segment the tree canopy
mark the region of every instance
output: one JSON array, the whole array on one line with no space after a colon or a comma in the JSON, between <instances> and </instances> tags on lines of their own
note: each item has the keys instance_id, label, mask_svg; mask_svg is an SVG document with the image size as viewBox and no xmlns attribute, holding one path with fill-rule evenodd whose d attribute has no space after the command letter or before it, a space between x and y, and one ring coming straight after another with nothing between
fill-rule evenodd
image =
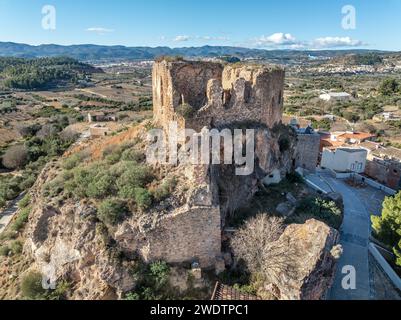
<instances>
[{"instance_id":1,"label":"tree canopy","mask_svg":"<svg viewBox=\"0 0 401 320\"><path fill-rule=\"evenodd\" d=\"M44 89L54 86L63 81L72 83L76 82L87 74L94 72L96 70L91 66L67 57L43 58L34 59L12 58L5 57L7 58L0 58L0 74L4 79L4 86L9 88L29 90Z\"/></svg>"},{"instance_id":2,"label":"tree canopy","mask_svg":"<svg viewBox=\"0 0 401 320\"><path fill-rule=\"evenodd\" d=\"M397 257L397 265L401 266L401 191L395 196L386 198L383 204L382 214L380 217L376 216L372 216L372 225L374 232L375 237L383 243L392 247Z\"/></svg>"}]
</instances>

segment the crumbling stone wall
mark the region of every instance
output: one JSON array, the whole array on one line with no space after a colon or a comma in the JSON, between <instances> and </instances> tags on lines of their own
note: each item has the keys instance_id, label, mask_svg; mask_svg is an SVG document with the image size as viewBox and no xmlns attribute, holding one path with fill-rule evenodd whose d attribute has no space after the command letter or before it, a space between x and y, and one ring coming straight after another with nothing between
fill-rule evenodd
<instances>
[{"instance_id":1,"label":"crumbling stone wall","mask_svg":"<svg viewBox=\"0 0 401 320\"><path fill-rule=\"evenodd\" d=\"M219 64L206 62L170 61L164 60L160 62L156 62L153 68L153 94L154 116L155 122L162 126L166 126L171 121L178 121L185 128L184 119L180 119L176 112L177 107L184 104L188 104L196 110L202 108L207 102L207 88L209 80L213 79L217 80L221 80L223 67Z\"/></svg>"},{"instance_id":2,"label":"crumbling stone wall","mask_svg":"<svg viewBox=\"0 0 401 320\"><path fill-rule=\"evenodd\" d=\"M192 208L188 210L182 209L179 211L156 220L154 225L132 227L130 224L126 224L121 230L117 237L119 244L129 252L133 251L139 253L145 262L149 262L161 260L175 264L199 262L202 268L213 268L217 260L221 254L221 224L219 207L204 207Z\"/></svg>"},{"instance_id":3,"label":"crumbling stone wall","mask_svg":"<svg viewBox=\"0 0 401 320\"><path fill-rule=\"evenodd\" d=\"M286 73L280 67L244 65L228 65L224 67L220 63L177 61L167 61L155 62L153 70L154 121L162 127L168 126L169 121L178 121L182 128L191 128L199 131L203 126L212 127L222 126L234 122L255 122L271 128L280 123L282 119L284 78ZM176 111L179 106L186 104L194 109L194 115L188 119L184 119L178 115Z\"/></svg>"},{"instance_id":4,"label":"crumbling stone wall","mask_svg":"<svg viewBox=\"0 0 401 320\"><path fill-rule=\"evenodd\" d=\"M139 253L143 260L147 262L162 260L170 263L199 262L203 268L213 268L221 253L221 218L217 186L211 171L212 167L206 165L181 167L192 187L188 190L186 205L178 208L167 214L155 212L144 216L134 223L129 221L122 225L116 234L116 238L122 248L129 253Z\"/></svg>"},{"instance_id":5,"label":"crumbling stone wall","mask_svg":"<svg viewBox=\"0 0 401 320\"><path fill-rule=\"evenodd\" d=\"M401 189L401 166L398 162L392 161L382 161L373 159L367 161L365 170L365 174L383 184L390 188L397 190Z\"/></svg>"},{"instance_id":6,"label":"crumbling stone wall","mask_svg":"<svg viewBox=\"0 0 401 320\"><path fill-rule=\"evenodd\" d=\"M315 173L318 162L320 151L320 135L315 133L311 134L297 134L297 141L295 153L295 167L305 169L313 173Z\"/></svg>"},{"instance_id":7,"label":"crumbling stone wall","mask_svg":"<svg viewBox=\"0 0 401 320\"><path fill-rule=\"evenodd\" d=\"M129 222L119 230L117 238L119 243L123 243L126 250L138 252L147 261L162 259L172 263L200 261L202 267L211 267L218 262L221 251L221 231L224 225L226 216L249 202L266 176L278 171L283 178L292 167L292 162L295 138L292 131L281 124L283 104L284 70L279 67L247 65L223 65L219 63L175 60L164 60L155 63L153 70L154 123L168 132L170 122L177 121L180 129L193 129L199 133L204 127L221 129L255 129L255 170L250 176L235 176L235 165L219 165L187 166L180 164L184 170L192 171L194 178L187 181L194 187L186 205L181 208L177 208L167 215L154 217L149 221L142 221L135 226ZM184 106L191 109L190 115L183 115L179 109ZM285 138L287 143L281 143Z\"/></svg>"}]
</instances>

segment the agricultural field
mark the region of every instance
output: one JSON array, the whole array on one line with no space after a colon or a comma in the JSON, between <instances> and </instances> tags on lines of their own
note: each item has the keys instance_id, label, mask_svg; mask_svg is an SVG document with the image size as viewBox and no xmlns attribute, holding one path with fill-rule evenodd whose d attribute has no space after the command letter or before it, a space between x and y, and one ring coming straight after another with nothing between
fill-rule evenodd
<instances>
[{"instance_id":1,"label":"agricultural field","mask_svg":"<svg viewBox=\"0 0 401 320\"><path fill-rule=\"evenodd\" d=\"M43 84L34 89L22 89L18 83L18 88L10 88L5 85L5 78L0 79L0 176L2 183L0 194L0 207L31 186L43 166L54 158L59 156L81 136L88 137L91 127L95 124L106 127L112 135L123 131L152 116L152 98L151 94L150 67L145 70L142 66L139 72L134 72L131 67L127 72L116 71L112 68L101 69L87 66L88 70L97 70L93 73L85 72L85 82L71 83L61 83L47 86ZM28 63L27 72L32 68L40 67L42 62L35 62L29 63L17 58L18 68L23 68L19 64ZM103 114L107 119L93 120L89 122L89 114ZM3 70L9 69L6 65L7 59L3 60ZM77 62L78 67L82 65Z\"/></svg>"}]
</instances>

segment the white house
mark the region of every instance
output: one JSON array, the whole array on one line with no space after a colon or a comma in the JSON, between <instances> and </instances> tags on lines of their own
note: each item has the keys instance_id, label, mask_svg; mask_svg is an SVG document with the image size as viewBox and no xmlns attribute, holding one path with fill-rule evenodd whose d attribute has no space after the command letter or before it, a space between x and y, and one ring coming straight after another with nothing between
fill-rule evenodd
<instances>
[{"instance_id":1,"label":"white house","mask_svg":"<svg viewBox=\"0 0 401 320\"><path fill-rule=\"evenodd\" d=\"M333 170L337 172L348 172L363 173L365 170L368 152L366 149L356 148L337 148L336 150L324 149L322 154L321 167L326 168Z\"/></svg>"},{"instance_id":2,"label":"white house","mask_svg":"<svg viewBox=\"0 0 401 320\"><path fill-rule=\"evenodd\" d=\"M351 95L345 92L332 92L328 93L325 93L320 95L319 97L320 99L328 102L331 101L346 101L350 100L351 96Z\"/></svg>"}]
</instances>

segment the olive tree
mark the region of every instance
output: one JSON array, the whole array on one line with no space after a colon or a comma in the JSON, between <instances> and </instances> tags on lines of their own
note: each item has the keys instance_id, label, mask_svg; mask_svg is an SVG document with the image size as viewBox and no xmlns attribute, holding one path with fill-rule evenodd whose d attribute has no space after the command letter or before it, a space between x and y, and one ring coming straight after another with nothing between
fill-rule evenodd
<instances>
[{"instance_id":1,"label":"olive tree","mask_svg":"<svg viewBox=\"0 0 401 320\"><path fill-rule=\"evenodd\" d=\"M11 169L17 169L21 168L26 164L28 157L28 151L26 147L22 145L17 145L9 148L6 152L3 157L3 164L6 168Z\"/></svg>"}]
</instances>

